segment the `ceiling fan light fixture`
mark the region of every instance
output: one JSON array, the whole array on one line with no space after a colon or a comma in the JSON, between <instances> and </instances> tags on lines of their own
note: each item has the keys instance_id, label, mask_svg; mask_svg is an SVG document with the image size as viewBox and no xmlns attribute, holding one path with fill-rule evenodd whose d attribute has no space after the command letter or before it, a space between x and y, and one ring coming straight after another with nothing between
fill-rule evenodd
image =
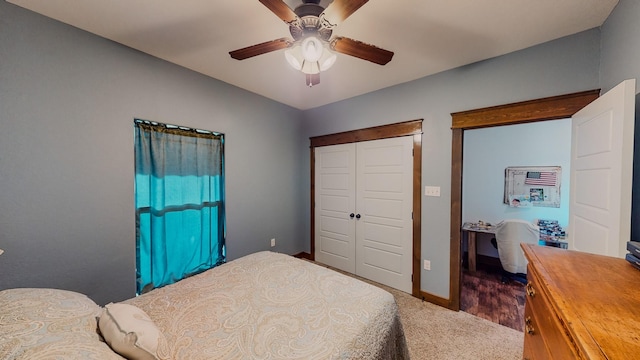
<instances>
[{"instance_id":1,"label":"ceiling fan light fixture","mask_svg":"<svg viewBox=\"0 0 640 360\"><path fill-rule=\"evenodd\" d=\"M326 71L335 63L337 56L326 48L321 44L322 52L320 58L314 60L314 57L307 59L303 54L303 45L297 45L285 51L285 57L288 63L295 69L309 75L317 74L322 71Z\"/></svg>"},{"instance_id":2,"label":"ceiling fan light fixture","mask_svg":"<svg viewBox=\"0 0 640 360\"><path fill-rule=\"evenodd\" d=\"M319 74L321 70L319 62L315 61L314 62L308 61L304 60L306 61L303 61L301 71L306 74L312 75L317 74Z\"/></svg>"},{"instance_id":3,"label":"ceiling fan light fixture","mask_svg":"<svg viewBox=\"0 0 640 360\"><path fill-rule=\"evenodd\" d=\"M318 61L310 61L306 59L303 55L303 51L301 46L294 46L294 47L285 51L285 57L287 61L293 68L302 72L306 74L318 74L320 71L320 65Z\"/></svg>"},{"instance_id":4,"label":"ceiling fan light fixture","mask_svg":"<svg viewBox=\"0 0 640 360\"><path fill-rule=\"evenodd\" d=\"M304 60L302 56L302 54L300 46L294 46L294 47L286 50L284 54L287 61L293 68L297 70L301 70L302 68L302 64Z\"/></svg>"},{"instance_id":5,"label":"ceiling fan light fixture","mask_svg":"<svg viewBox=\"0 0 640 360\"><path fill-rule=\"evenodd\" d=\"M332 67L335 62L337 58L336 54L335 54L331 52L327 49L325 49L322 56L319 61L320 67L320 71L325 71Z\"/></svg>"},{"instance_id":6,"label":"ceiling fan light fixture","mask_svg":"<svg viewBox=\"0 0 640 360\"><path fill-rule=\"evenodd\" d=\"M313 36L309 36L302 41L301 46L302 54L305 60L311 62L316 62L322 57L323 51L323 45L320 40Z\"/></svg>"}]
</instances>

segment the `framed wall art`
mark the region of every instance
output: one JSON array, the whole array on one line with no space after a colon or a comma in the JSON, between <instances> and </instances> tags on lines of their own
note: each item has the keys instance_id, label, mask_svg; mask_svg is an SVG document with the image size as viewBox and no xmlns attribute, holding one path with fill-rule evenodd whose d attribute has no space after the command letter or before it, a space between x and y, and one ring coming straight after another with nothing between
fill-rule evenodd
<instances>
[{"instance_id":1,"label":"framed wall art","mask_svg":"<svg viewBox=\"0 0 640 360\"><path fill-rule=\"evenodd\" d=\"M560 166L517 166L515 167L506 167L505 174L504 203L511 207L531 207L535 206L544 207L560 207L560 193L561 175L562 171Z\"/></svg>"}]
</instances>

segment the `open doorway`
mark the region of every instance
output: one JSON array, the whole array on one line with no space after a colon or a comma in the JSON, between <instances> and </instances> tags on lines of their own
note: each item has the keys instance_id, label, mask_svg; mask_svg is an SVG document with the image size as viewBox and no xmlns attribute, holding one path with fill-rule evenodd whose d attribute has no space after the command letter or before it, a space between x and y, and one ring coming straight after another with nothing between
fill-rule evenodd
<instances>
[{"instance_id":1,"label":"open doorway","mask_svg":"<svg viewBox=\"0 0 640 360\"><path fill-rule=\"evenodd\" d=\"M465 131L463 142L463 197L462 218L464 224L484 224L488 228L475 231L464 231L462 236L463 258L460 310L522 332L524 325L525 285L522 277L504 275L494 226L504 219L518 219L532 225L538 219L555 220L563 227L567 227L569 216L569 196L571 152L571 118L549 121L509 125ZM530 201L533 197L517 196L523 198L522 204L514 205L505 195L506 168L510 169L509 174L525 166L527 170L547 169L541 166L551 166L558 170L552 179L558 187L551 187L542 180L518 178L510 183L519 185L517 189L509 189L518 194L528 194L535 190L539 197L536 203Z\"/></svg>"},{"instance_id":2,"label":"open doorway","mask_svg":"<svg viewBox=\"0 0 640 360\"><path fill-rule=\"evenodd\" d=\"M588 91L499 106L461 112L452 114L452 164L451 187L450 260L450 293L448 307L453 310L460 311L460 295L462 275L462 253L461 238L462 216L462 195L464 130L467 130L540 121L561 119L570 117L599 96L600 89Z\"/></svg>"}]
</instances>

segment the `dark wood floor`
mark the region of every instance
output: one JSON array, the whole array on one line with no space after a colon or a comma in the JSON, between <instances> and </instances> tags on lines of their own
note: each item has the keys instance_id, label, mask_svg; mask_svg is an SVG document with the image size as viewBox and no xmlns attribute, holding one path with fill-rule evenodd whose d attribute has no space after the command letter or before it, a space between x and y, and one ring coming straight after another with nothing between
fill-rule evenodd
<instances>
[{"instance_id":1,"label":"dark wood floor","mask_svg":"<svg viewBox=\"0 0 640 360\"><path fill-rule=\"evenodd\" d=\"M463 276L461 292L461 310L471 314L520 331L524 330L524 315L525 293L524 284L511 280L503 284L502 279L501 268L493 266L478 264L478 268L476 272L470 272L463 268Z\"/></svg>"}]
</instances>

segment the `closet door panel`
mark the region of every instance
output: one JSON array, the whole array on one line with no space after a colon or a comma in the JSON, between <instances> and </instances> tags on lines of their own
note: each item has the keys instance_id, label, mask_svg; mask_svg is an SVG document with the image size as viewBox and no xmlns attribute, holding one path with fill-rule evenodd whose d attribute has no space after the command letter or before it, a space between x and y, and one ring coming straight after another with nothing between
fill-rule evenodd
<instances>
[{"instance_id":1,"label":"closet door panel","mask_svg":"<svg viewBox=\"0 0 640 360\"><path fill-rule=\"evenodd\" d=\"M356 274L406 292L411 293L412 251L412 232L413 180L412 176L413 162L413 141L410 136L388 139L363 142L357 144L356 206L361 218L356 220Z\"/></svg>"},{"instance_id":2,"label":"closet door panel","mask_svg":"<svg viewBox=\"0 0 640 360\"><path fill-rule=\"evenodd\" d=\"M315 257L318 262L355 274L355 220L349 216L355 211L355 144L339 145L315 148L315 184L316 188L315 203Z\"/></svg>"}]
</instances>

